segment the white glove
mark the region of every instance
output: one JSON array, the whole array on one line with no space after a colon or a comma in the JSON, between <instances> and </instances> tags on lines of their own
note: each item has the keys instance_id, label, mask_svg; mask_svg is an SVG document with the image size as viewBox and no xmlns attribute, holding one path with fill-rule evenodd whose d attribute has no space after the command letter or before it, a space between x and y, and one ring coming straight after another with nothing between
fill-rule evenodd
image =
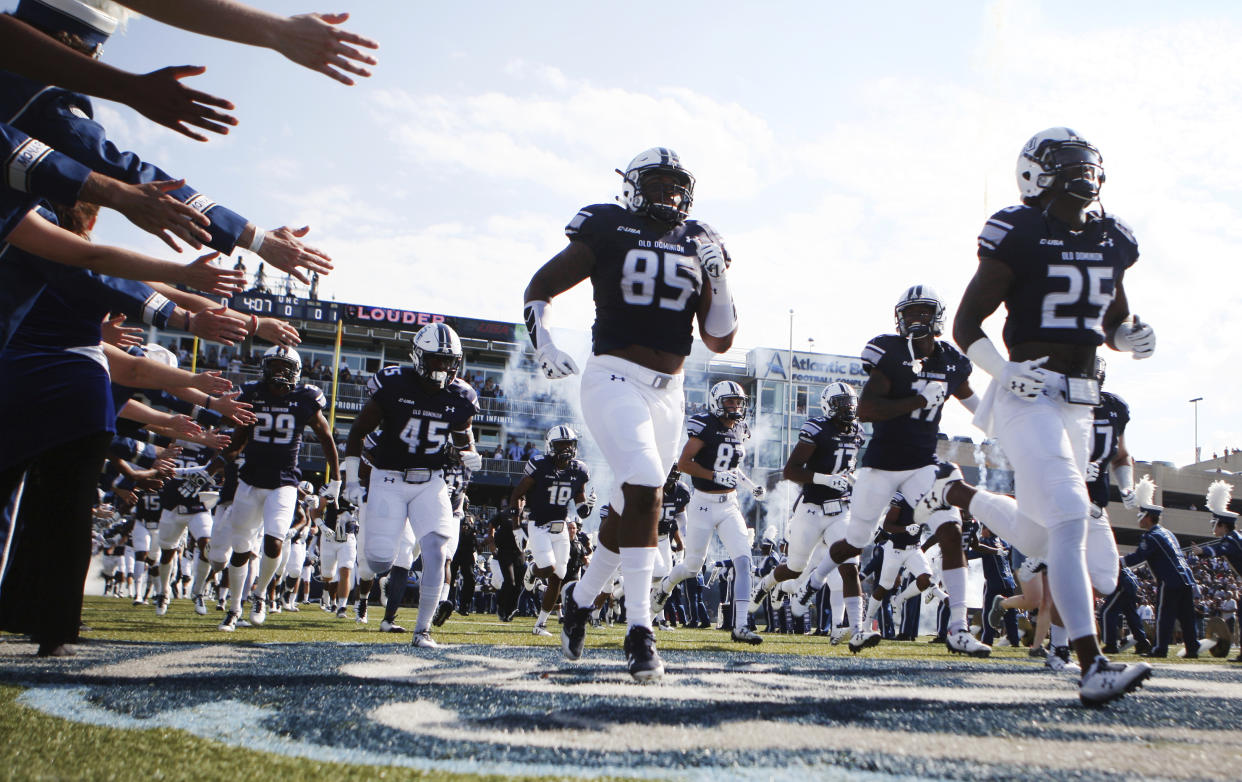
<instances>
[{"instance_id":1,"label":"white glove","mask_svg":"<svg viewBox=\"0 0 1242 782\"><path fill-rule=\"evenodd\" d=\"M766 493L766 489L761 486L756 486L752 488L752 493L755 499L761 500L765 497Z\"/></svg>"},{"instance_id":2,"label":"white glove","mask_svg":"<svg viewBox=\"0 0 1242 782\"><path fill-rule=\"evenodd\" d=\"M717 484L729 488L735 488L738 482L738 478L735 472L731 471L715 471L713 474L713 481Z\"/></svg>"},{"instance_id":3,"label":"white glove","mask_svg":"<svg viewBox=\"0 0 1242 782\"><path fill-rule=\"evenodd\" d=\"M1087 463L1084 473L1085 480L1088 482L1093 482L1098 479L1100 472L1100 466L1098 462L1092 461Z\"/></svg>"},{"instance_id":4,"label":"white glove","mask_svg":"<svg viewBox=\"0 0 1242 782\"><path fill-rule=\"evenodd\" d=\"M350 481L344 484L344 496L347 501L355 505L359 505L363 502L364 494L364 490L359 482L355 481Z\"/></svg>"},{"instance_id":5,"label":"white glove","mask_svg":"<svg viewBox=\"0 0 1242 782\"><path fill-rule=\"evenodd\" d=\"M561 350L549 341L545 341L535 352L535 359L547 379L560 379L579 372L577 365L571 355Z\"/></svg>"},{"instance_id":6,"label":"white glove","mask_svg":"<svg viewBox=\"0 0 1242 782\"><path fill-rule=\"evenodd\" d=\"M943 404L947 396L947 383L940 381L928 381L924 387L918 393L925 399L924 409L933 409Z\"/></svg>"},{"instance_id":7,"label":"white glove","mask_svg":"<svg viewBox=\"0 0 1242 782\"><path fill-rule=\"evenodd\" d=\"M478 454L480 453L472 448L467 451L458 451L461 456L461 466L472 472L483 469L483 457Z\"/></svg>"},{"instance_id":8,"label":"white glove","mask_svg":"<svg viewBox=\"0 0 1242 782\"><path fill-rule=\"evenodd\" d=\"M1048 357L1042 357L1038 359L1019 362L1006 362L998 380L1004 388L1025 401L1033 401L1041 395L1046 384L1047 372L1039 368L1048 361Z\"/></svg>"},{"instance_id":9,"label":"white glove","mask_svg":"<svg viewBox=\"0 0 1242 782\"><path fill-rule=\"evenodd\" d=\"M815 473L812 482L835 490L841 492L848 490L850 485L847 477L842 474L835 474Z\"/></svg>"},{"instance_id":10,"label":"white glove","mask_svg":"<svg viewBox=\"0 0 1242 782\"><path fill-rule=\"evenodd\" d=\"M1133 510L1138 507L1138 498L1133 488L1120 489L1121 500L1125 508Z\"/></svg>"},{"instance_id":11,"label":"white glove","mask_svg":"<svg viewBox=\"0 0 1242 782\"><path fill-rule=\"evenodd\" d=\"M1114 335L1114 343L1118 351L1131 352L1134 359L1139 360L1149 358L1154 352L1156 341L1154 330L1150 325L1141 322L1136 314L1132 321L1125 321L1117 329Z\"/></svg>"},{"instance_id":12,"label":"white glove","mask_svg":"<svg viewBox=\"0 0 1242 782\"><path fill-rule=\"evenodd\" d=\"M342 484L342 480L328 480L321 488L319 492L319 496L335 502L339 494Z\"/></svg>"},{"instance_id":13,"label":"white glove","mask_svg":"<svg viewBox=\"0 0 1242 782\"><path fill-rule=\"evenodd\" d=\"M696 239L697 255L704 272L711 278L718 278L723 275L729 264L723 250L719 244L712 242L707 242Z\"/></svg>"}]
</instances>

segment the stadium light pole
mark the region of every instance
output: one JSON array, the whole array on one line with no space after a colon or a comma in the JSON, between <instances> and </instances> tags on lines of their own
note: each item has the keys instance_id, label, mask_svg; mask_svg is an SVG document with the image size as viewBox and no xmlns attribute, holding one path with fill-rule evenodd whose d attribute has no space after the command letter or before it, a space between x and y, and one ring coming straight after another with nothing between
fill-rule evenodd
<instances>
[{"instance_id":1,"label":"stadium light pole","mask_svg":"<svg viewBox=\"0 0 1242 782\"><path fill-rule=\"evenodd\" d=\"M1203 400L1203 397L1198 397L1188 400L1193 405L1194 413L1194 433L1195 455L1195 463L1200 462L1200 449L1198 437L1198 403Z\"/></svg>"}]
</instances>

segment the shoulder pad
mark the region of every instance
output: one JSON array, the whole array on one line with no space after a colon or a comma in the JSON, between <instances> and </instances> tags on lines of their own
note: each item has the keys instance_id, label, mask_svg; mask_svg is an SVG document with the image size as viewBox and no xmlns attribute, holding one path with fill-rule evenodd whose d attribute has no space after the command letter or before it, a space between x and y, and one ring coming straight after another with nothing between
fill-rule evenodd
<instances>
[{"instance_id":1,"label":"shoulder pad","mask_svg":"<svg viewBox=\"0 0 1242 782\"><path fill-rule=\"evenodd\" d=\"M1013 230L1031 219L1032 215L1038 215L1037 210L1025 205L1015 205L998 211L988 218L978 237L978 245L981 250L990 251L996 250L1004 240Z\"/></svg>"},{"instance_id":2,"label":"shoulder pad","mask_svg":"<svg viewBox=\"0 0 1242 782\"><path fill-rule=\"evenodd\" d=\"M582 207L565 227L565 234L572 239L583 233L590 233L590 223L597 222L603 217L615 214L618 210L624 212L623 208L616 204L596 204Z\"/></svg>"},{"instance_id":3,"label":"shoulder pad","mask_svg":"<svg viewBox=\"0 0 1242 782\"><path fill-rule=\"evenodd\" d=\"M456 395L473 402L477 399L477 393L470 385L460 378L455 378L449 385L447 390Z\"/></svg>"},{"instance_id":4,"label":"shoulder pad","mask_svg":"<svg viewBox=\"0 0 1242 782\"><path fill-rule=\"evenodd\" d=\"M1129 242L1137 247L1137 242L1132 228L1123 220L1115 215L1110 214L1107 219L1111 220L1113 225Z\"/></svg>"}]
</instances>

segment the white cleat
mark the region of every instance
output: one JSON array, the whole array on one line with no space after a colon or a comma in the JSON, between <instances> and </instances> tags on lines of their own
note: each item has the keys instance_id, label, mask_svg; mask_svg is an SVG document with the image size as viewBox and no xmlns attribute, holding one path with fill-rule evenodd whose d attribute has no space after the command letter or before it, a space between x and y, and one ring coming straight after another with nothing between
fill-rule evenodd
<instances>
[{"instance_id":1,"label":"white cleat","mask_svg":"<svg viewBox=\"0 0 1242 782\"><path fill-rule=\"evenodd\" d=\"M758 645L763 643L763 638L748 627L742 627L740 628L734 628L731 633L731 640L735 642L744 643L752 645Z\"/></svg>"},{"instance_id":2,"label":"white cleat","mask_svg":"<svg viewBox=\"0 0 1242 782\"><path fill-rule=\"evenodd\" d=\"M875 631L864 631L853 634L848 644L850 651L855 654L864 649L876 646L880 643L882 639L880 633Z\"/></svg>"},{"instance_id":3,"label":"white cleat","mask_svg":"<svg viewBox=\"0 0 1242 782\"><path fill-rule=\"evenodd\" d=\"M207 615L208 611L204 597L200 595L194 598L193 603L195 613L199 615Z\"/></svg>"},{"instance_id":4,"label":"white cleat","mask_svg":"<svg viewBox=\"0 0 1242 782\"><path fill-rule=\"evenodd\" d=\"M234 632L237 626L239 618L239 612L229 610L227 613L223 621L218 625L218 630L226 632Z\"/></svg>"},{"instance_id":5,"label":"white cleat","mask_svg":"<svg viewBox=\"0 0 1242 782\"><path fill-rule=\"evenodd\" d=\"M428 631L424 631L414 633L411 643L411 647L424 648L439 648L440 644L433 639Z\"/></svg>"},{"instance_id":6,"label":"white cleat","mask_svg":"<svg viewBox=\"0 0 1242 782\"><path fill-rule=\"evenodd\" d=\"M547 630L546 626L542 624L536 624L533 628L533 635L547 637L552 637L553 634Z\"/></svg>"},{"instance_id":7,"label":"white cleat","mask_svg":"<svg viewBox=\"0 0 1242 782\"><path fill-rule=\"evenodd\" d=\"M1101 706L1139 688L1152 673L1152 666L1144 662L1126 664L1109 662L1105 657L1099 656L1088 668L1081 680L1080 689L1080 700L1084 706L1093 707Z\"/></svg>"},{"instance_id":8,"label":"white cleat","mask_svg":"<svg viewBox=\"0 0 1242 782\"><path fill-rule=\"evenodd\" d=\"M252 625L262 625L266 618L266 600L260 596L252 596L251 600L252 606L249 619Z\"/></svg>"},{"instance_id":9,"label":"white cleat","mask_svg":"<svg viewBox=\"0 0 1242 782\"><path fill-rule=\"evenodd\" d=\"M837 645L847 638L851 632L851 627L835 627L831 630L830 637L830 643L833 645Z\"/></svg>"},{"instance_id":10,"label":"white cleat","mask_svg":"<svg viewBox=\"0 0 1242 782\"><path fill-rule=\"evenodd\" d=\"M663 579L658 584L652 587L651 594L651 606L653 616L659 616L663 611L664 606L671 595L671 590L666 592Z\"/></svg>"},{"instance_id":11,"label":"white cleat","mask_svg":"<svg viewBox=\"0 0 1242 782\"><path fill-rule=\"evenodd\" d=\"M983 658L990 656L991 647L981 642L968 631L963 629L949 634L946 640L946 646L951 653L965 654L972 657Z\"/></svg>"},{"instance_id":12,"label":"white cleat","mask_svg":"<svg viewBox=\"0 0 1242 782\"><path fill-rule=\"evenodd\" d=\"M931 488L914 506L914 523L924 523L934 511L948 509L950 506L945 497L949 486L956 482L962 481L964 477L958 465L950 462L944 462L937 465L936 477Z\"/></svg>"},{"instance_id":13,"label":"white cleat","mask_svg":"<svg viewBox=\"0 0 1242 782\"><path fill-rule=\"evenodd\" d=\"M1081 676L1082 672L1078 663L1073 661L1068 646L1059 646L1049 650L1045 659L1045 666L1053 672Z\"/></svg>"}]
</instances>

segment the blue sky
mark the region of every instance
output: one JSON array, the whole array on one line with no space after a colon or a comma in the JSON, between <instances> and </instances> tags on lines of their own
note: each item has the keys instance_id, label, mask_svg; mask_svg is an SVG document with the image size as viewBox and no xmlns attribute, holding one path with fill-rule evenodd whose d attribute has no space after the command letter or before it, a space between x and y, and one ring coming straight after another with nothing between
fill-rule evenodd
<instances>
[{"instance_id":1,"label":"blue sky","mask_svg":"<svg viewBox=\"0 0 1242 782\"><path fill-rule=\"evenodd\" d=\"M1156 327L1160 346L1147 363L1110 353L1109 388L1132 404L1129 446L1137 458L1190 462L1193 443L1191 397L1202 396L1199 437L1207 453L1242 443L1232 392L1242 351L1231 332L1238 277L1233 257L1242 228L1242 153L1233 136L1242 124L1242 88L1234 78L1242 10L1230 4L1016 2L839 4L783 3L438 3L353 0L332 8L289 2L256 2L276 12L350 10L348 28L381 42L375 76L349 89L295 66L274 53L216 42L137 19L105 49L106 62L142 72L171 64L207 64L195 87L233 99L242 124L228 137L201 144L179 138L118 106L102 104L99 115L122 147L136 150L263 226L310 223L312 241L334 254L339 268L322 289L344 300L517 321L522 290L533 271L565 243L561 228L581 205L610 200L620 191L614 170L649 145L672 146L699 178L694 213L722 233L735 259L741 347L786 345L789 308L794 308L794 345L855 356L868 338L892 328L891 305L909 283L937 286L952 312L975 266L974 237L988 214L1015 201L1014 161L1026 138L1045 127L1068 124L1100 146L1108 173L1103 204L1133 226L1144 254L1126 281L1133 309ZM559 323L586 331L592 315L585 286L557 300ZM159 251L160 247L114 219L101 226L98 239ZM979 437L964 411L949 409L945 431ZM999 341L1000 321L986 325Z\"/></svg>"}]
</instances>

